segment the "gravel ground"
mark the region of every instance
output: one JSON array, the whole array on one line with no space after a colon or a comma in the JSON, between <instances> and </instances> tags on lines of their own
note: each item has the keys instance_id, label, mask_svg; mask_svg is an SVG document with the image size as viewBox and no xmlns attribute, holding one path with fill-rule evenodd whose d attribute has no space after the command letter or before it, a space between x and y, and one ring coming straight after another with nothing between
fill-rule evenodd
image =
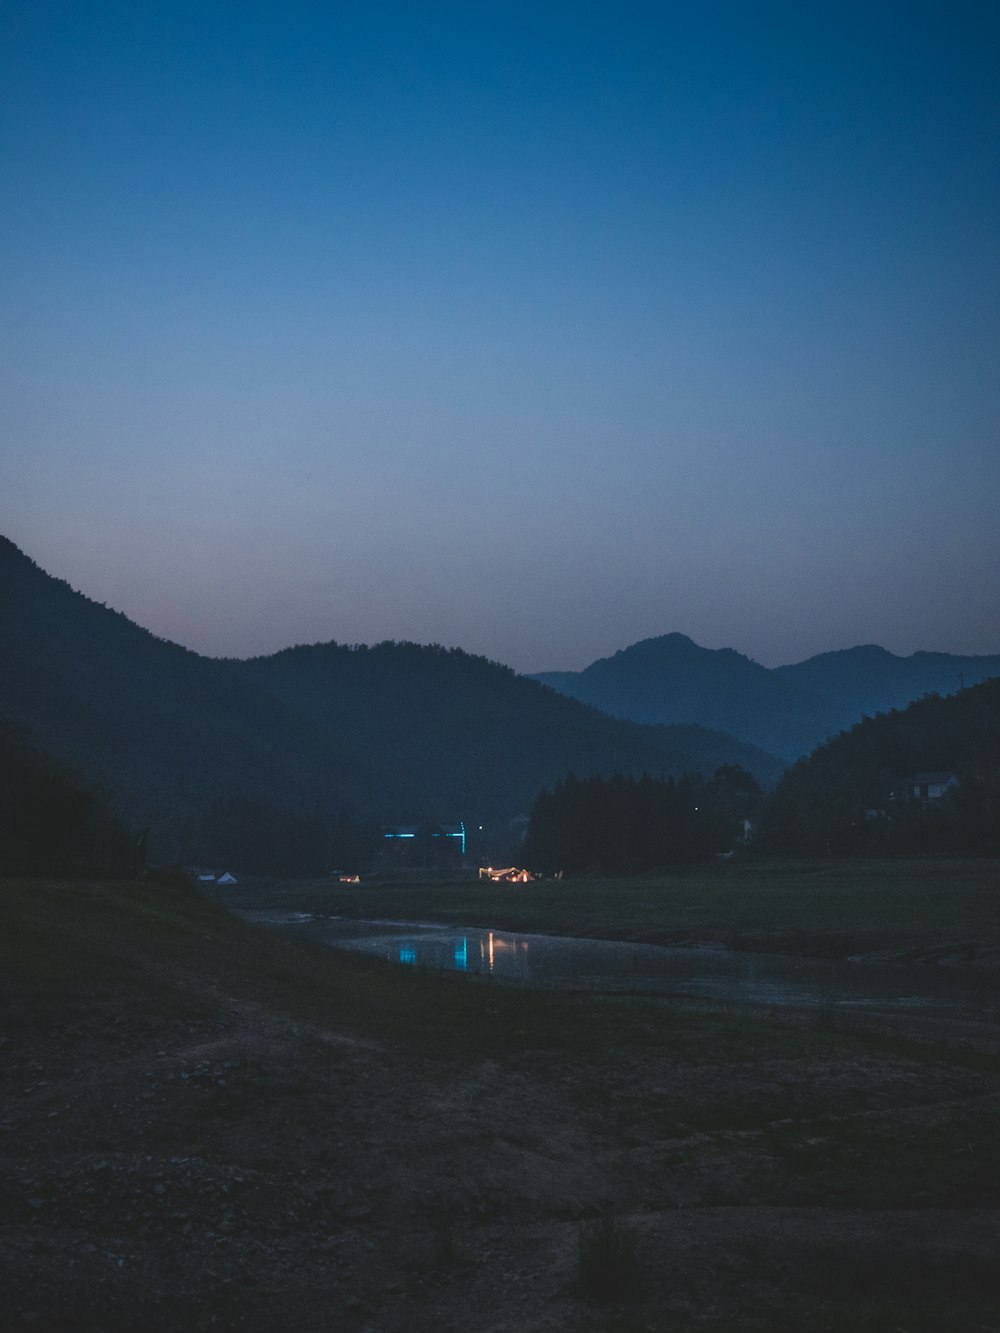
<instances>
[{"instance_id":1,"label":"gravel ground","mask_svg":"<svg viewBox=\"0 0 1000 1333\"><path fill-rule=\"evenodd\" d=\"M199 971L170 982L181 1002L159 1005L146 992L82 993L71 1009L15 1000L0 1025L0 1330L377 1330L381 1333L631 1330L979 1330L999 1328L1000 1068L988 1055L928 1055L895 1040L844 1036L804 1057L780 1024L746 1018L747 1049L735 1027L717 1047L699 1042L696 1014L681 1044L549 1052L450 1054L446 1038L423 1055L403 1040L367 1034L346 1016L308 1020ZM611 1217L627 1259L609 1299L596 1299L580 1266L581 1241L600 1217Z\"/></svg>"}]
</instances>

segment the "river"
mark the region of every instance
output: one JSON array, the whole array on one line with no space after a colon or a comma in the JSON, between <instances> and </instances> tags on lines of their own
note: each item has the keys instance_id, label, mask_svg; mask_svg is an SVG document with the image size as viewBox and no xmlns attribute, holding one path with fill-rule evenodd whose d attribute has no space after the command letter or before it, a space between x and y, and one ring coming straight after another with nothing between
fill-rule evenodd
<instances>
[{"instance_id":1,"label":"river","mask_svg":"<svg viewBox=\"0 0 1000 1333\"><path fill-rule=\"evenodd\" d=\"M283 912L242 911L238 914L250 921L285 927L336 948L367 953L401 965L472 974L540 986L689 997L753 1005L794 1006L1000 1023L1000 979L994 972L929 965L821 960L699 946L673 947L449 926L433 923L370 921Z\"/></svg>"}]
</instances>

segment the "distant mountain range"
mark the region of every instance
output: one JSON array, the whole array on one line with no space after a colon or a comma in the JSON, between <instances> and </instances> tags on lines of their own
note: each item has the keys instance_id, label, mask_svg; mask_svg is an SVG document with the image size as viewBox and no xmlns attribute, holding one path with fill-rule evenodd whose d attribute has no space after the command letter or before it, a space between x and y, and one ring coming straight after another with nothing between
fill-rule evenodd
<instances>
[{"instance_id":1,"label":"distant mountain range","mask_svg":"<svg viewBox=\"0 0 1000 1333\"><path fill-rule=\"evenodd\" d=\"M497 820L528 812L538 792L567 774L713 772L722 763L739 763L768 785L777 779L784 765L759 749L697 725L647 726L612 718L492 662L457 650L387 642L368 648L326 644L290 648L272 656L244 661L205 658L150 633L41 570L11 542L0 537L0 713L3 725L26 726L37 743L108 787L126 819L153 826L156 855L182 854L186 829L219 799L254 799L297 810L340 811L384 822Z\"/></svg>"},{"instance_id":2,"label":"distant mountain range","mask_svg":"<svg viewBox=\"0 0 1000 1333\"><path fill-rule=\"evenodd\" d=\"M903 658L873 644L817 655L800 663L768 669L733 649L709 650L677 632L637 643L576 672L541 672L531 678L614 716L647 724L681 725L692 722L730 734L790 761L810 752L828 738L856 724L863 716L907 706L911 701L929 693L947 694L1000 674L1000 656L962 656L922 651Z\"/></svg>"}]
</instances>

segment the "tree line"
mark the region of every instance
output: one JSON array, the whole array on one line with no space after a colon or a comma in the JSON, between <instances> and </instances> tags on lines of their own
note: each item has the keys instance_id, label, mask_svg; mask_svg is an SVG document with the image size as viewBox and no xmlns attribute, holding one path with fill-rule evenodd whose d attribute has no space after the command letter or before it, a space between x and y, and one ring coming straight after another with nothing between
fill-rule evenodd
<instances>
[{"instance_id":1,"label":"tree line","mask_svg":"<svg viewBox=\"0 0 1000 1333\"><path fill-rule=\"evenodd\" d=\"M214 800L182 833L188 861L218 869L260 874L311 877L328 874L333 870L354 874L369 866L375 846L375 826L355 819L347 812L328 814L316 806L304 809L246 797L231 797Z\"/></svg>"},{"instance_id":2,"label":"tree line","mask_svg":"<svg viewBox=\"0 0 1000 1333\"><path fill-rule=\"evenodd\" d=\"M755 813L762 795L754 777L736 765L723 765L710 780L693 774L667 779L618 775L577 779L573 774L539 794L532 811L522 856L529 867L546 874L583 872L627 874L698 861L733 849L744 834L744 822Z\"/></svg>"}]
</instances>

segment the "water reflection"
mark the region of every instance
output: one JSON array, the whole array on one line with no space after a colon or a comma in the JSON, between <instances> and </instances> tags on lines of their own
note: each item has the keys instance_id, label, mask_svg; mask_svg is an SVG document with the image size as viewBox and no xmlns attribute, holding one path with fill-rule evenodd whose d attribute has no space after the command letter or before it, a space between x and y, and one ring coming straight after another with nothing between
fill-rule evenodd
<instances>
[{"instance_id":1,"label":"water reflection","mask_svg":"<svg viewBox=\"0 0 1000 1333\"><path fill-rule=\"evenodd\" d=\"M481 973L528 978L533 975L528 964L529 937L515 936L490 931L480 935L479 944L480 966L475 970ZM519 967L517 956L519 952L522 956Z\"/></svg>"},{"instance_id":2,"label":"water reflection","mask_svg":"<svg viewBox=\"0 0 1000 1333\"><path fill-rule=\"evenodd\" d=\"M537 984L603 990L685 995L743 1003L905 1011L919 1015L1000 1022L1000 978L995 973L943 967L818 960L699 947L678 948L462 928L450 930L430 923L357 921L272 911L245 911L238 914L253 921L300 930L329 945L373 954L398 964L488 976Z\"/></svg>"},{"instance_id":3,"label":"water reflection","mask_svg":"<svg viewBox=\"0 0 1000 1333\"><path fill-rule=\"evenodd\" d=\"M545 978L544 945L554 942L543 937L518 936L501 932L472 930L457 932L428 927L412 927L405 933L393 934L386 932L345 939L342 928L330 933L327 942L335 946L372 954L406 965L439 970L450 970L524 980ZM539 957L542 967L541 975L530 965L529 950ZM321 922L313 921L314 928L323 935ZM358 922L359 930L372 923Z\"/></svg>"},{"instance_id":4,"label":"water reflection","mask_svg":"<svg viewBox=\"0 0 1000 1333\"><path fill-rule=\"evenodd\" d=\"M1000 983L994 976L971 976L941 968L813 960L703 948L675 948L470 929L448 930L432 925L393 926L389 923L351 923L358 936L346 934L344 920L333 929L316 920L310 928L332 945L368 953L406 965L545 984L584 986L605 990L669 993L758 1004L874 1007L984 1017L1000 1016Z\"/></svg>"}]
</instances>

